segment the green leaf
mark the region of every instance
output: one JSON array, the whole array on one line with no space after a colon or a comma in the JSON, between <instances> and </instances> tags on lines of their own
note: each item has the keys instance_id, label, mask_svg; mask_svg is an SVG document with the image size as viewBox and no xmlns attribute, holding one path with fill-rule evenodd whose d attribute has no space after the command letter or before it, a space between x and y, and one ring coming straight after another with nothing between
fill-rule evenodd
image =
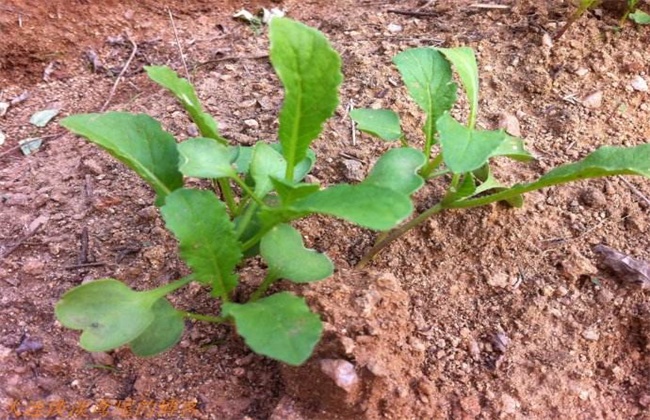
<instances>
[{"instance_id":1,"label":"green leaf","mask_svg":"<svg viewBox=\"0 0 650 420\"><path fill-rule=\"evenodd\" d=\"M320 188L318 184L299 183L297 184L289 183L283 179L279 178L272 178L271 179L275 190L278 194L282 202L283 206L288 206L300 199L319 191Z\"/></svg>"},{"instance_id":2,"label":"green leaf","mask_svg":"<svg viewBox=\"0 0 650 420\"><path fill-rule=\"evenodd\" d=\"M629 18L636 23L642 25L650 25L650 14L647 13L641 10L637 9L636 11L630 14L629 13Z\"/></svg>"},{"instance_id":3,"label":"green leaf","mask_svg":"<svg viewBox=\"0 0 650 420\"><path fill-rule=\"evenodd\" d=\"M496 192L508 190L509 188L502 184L495 178L489 165L485 165L473 173L481 182L479 186L475 188L472 196L487 192L496 193ZM504 201L513 207L519 208L523 206L524 200L523 195L517 195L505 199Z\"/></svg>"},{"instance_id":4,"label":"green leaf","mask_svg":"<svg viewBox=\"0 0 650 420\"><path fill-rule=\"evenodd\" d=\"M475 184L473 175L471 173L467 173L463 178L462 182L458 185L456 189L451 188L443 199L441 204L446 205L450 203L462 200L475 194L477 189Z\"/></svg>"},{"instance_id":5,"label":"green leaf","mask_svg":"<svg viewBox=\"0 0 650 420\"><path fill-rule=\"evenodd\" d=\"M54 309L58 320L65 326L72 329L83 330L80 340L81 346L86 350L96 352L106 351L117 348L135 339L144 332L154 320L155 316L151 308L158 299L150 293L134 291L121 282L114 279L107 278L94 281L74 288L65 293Z\"/></svg>"},{"instance_id":6,"label":"green leaf","mask_svg":"<svg viewBox=\"0 0 650 420\"><path fill-rule=\"evenodd\" d=\"M505 139L492 154L492 156L505 156L517 161L521 161L523 162L530 161L535 159L533 155L525 149L525 142L520 138L511 136L505 133Z\"/></svg>"},{"instance_id":7,"label":"green leaf","mask_svg":"<svg viewBox=\"0 0 650 420\"><path fill-rule=\"evenodd\" d=\"M457 85L452 80L452 74L449 62L437 51L431 48L413 48L405 51L395 56L393 60L399 70L411 96L427 115L424 131L426 136L425 153L429 152L435 140L434 136L437 131L436 122L446 111L450 110L456 100Z\"/></svg>"},{"instance_id":8,"label":"green leaf","mask_svg":"<svg viewBox=\"0 0 650 420\"><path fill-rule=\"evenodd\" d=\"M506 141L506 134L502 131L482 131L470 129L460 124L452 117L448 114L444 114L438 121L438 127L440 135L440 141L443 153L444 162L451 171L458 174L472 171L477 169L487 162Z\"/></svg>"},{"instance_id":9,"label":"green leaf","mask_svg":"<svg viewBox=\"0 0 650 420\"><path fill-rule=\"evenodd\" d=\"M552 170L530 185L534 185L538 188L582 179L618 175L641 175L650 178L650 144L645 144L634 147L616 147L606 146L600 148L582 160L577 162L560 166Z\"/></svg>"},{"instance_id":10,"label":"green leaf","mask_svg":"<svg viewBox=\"0 0 650 420\"><path fill-rule=\"evenodd\" d=\"M316 161L316 156L312 149L307 149L306 156L295 166L294 171L294 176L293 181L298 182L304 179L306 175L310 172L314 165ZM280 153L284 156L282 145L279 143L270 143L269 145L276 151Z\"/></svg>"},{"instance_id":11,"label":"green leaf","mask_svg":"<svg viewBox=\"0 0 650 420\"><path fill-rule=\"evenodd\" d=\"M285 178L292 180L295 165L303 159L311 142L320 134L323 124L333 113L338 103L338 88L342 80L340 57L327 40L319 31L297 22L284 18L273 18L270 23L270 60L285 89L285 97L279 120L279 138L287 164L287 172Z\"/></svg>"},{"instance_id":12,"label":"green leaf","mask_svg":"<svg viewBox=\"0 0 650 420\"><path fill-rule=\"evenodd\" d=\"M424 179L418 174L418 170L425 164L426 160L424 155L421 151L411 148L396 148L388 151L378 159L370 173L363 183L375 185L388 188L403 194L410 195L420 189L424 184Z\"/></svg>"},{"instance_id":13,"label":"green leaf","mask_svg":"<svg viewBox=\"0 0 650 420\"><path fill-rule=\"evenodd\" d=\"M160 209L167 228L171 230L179 241L181 257L193 271L196 280L212 286L215 294L223 298L237 285L237 278L232 272L241 259L241 246L235 235L234 227L226 211L225 205L212 193L207 191L188 189L179 189L167 197L165 205Z\"/></svg>"},{"instance_id":14,"label":"green leaf","mask_svg":"<svg viewBox=\"0 0 650 420\"><path fill-rule=\"evenodd\" d=\"M340 184L314 193L294 203L292 209L299 212L326 214L341 218L365 227L376 230L387 230L395 226L409 216L413 210L412 204L408 195L387 188L365 183L354 185Z\"/></svg>"},{"instance_id":15,"label":"green leaf","mask_svg":"<svg viewBox=\"0 0 650 420\"><path fill-rule=\"evenodd\" d=\"M402 136L399 117L394 111L383 109L355 109L350 112L350 116L357 124L357 128L362 131L378 137L383 140L388 141L392 141L399 140Z\"/></svg>"},{"instance_id":16,"label":"green leaf","mask_svg":"<svg viewBox=\"0 0 650 420\"><path fill-rule=\"evenodd\" d=\"M155 302L152 308L154 319L152 323L134 340L128 344L135 355L143 357L156 355L174 346L180 341L184 328L183 315L172 306L166 298L161 298Z\"/></svg>"},{"instance_id":17,"label":"green leaf","mask_svg":"<svg viewBox=\"0 0 650 420\"><path fill-rule=\"evenodd\" d=\"M453 65L458 73L467 95L470 105L470 114L468 128L474 129L478 110L479 90L479 80L478 67L473 49L468 47L458 47L456 48L437 48Z\"/></svg>"},{"instance_id":18,"label":"green leaf","mask_svg":"<svg viewBox=\"0 0 650 420\"><path fill-rule=\"evenodd\" d=\"M253 152L253 146L236 146L231 149L235 149L236 158L233 163L235 168L238 173L243 174L247 174L250 168L250 164L252 160Z\"/></svg>"},{"instance_id":19,"label":"green leaf","mask_svg":"<svg viewBox=\"0 0 650 420\"><path fill-rule=\"evenodd\" d=\"M271 177L281 178L285 175L287 163L283 156L273 148L265 143L260 142L255 145L250 166L250 173L255 183L255 194L260 197L263 197L270 192L273 188Z\"/></svg>"},{"instance_id":20,"label":"green leaf","mask_svg":"<svg viewBox=\"0 0 650 420\"><path fill-rule=\"evenodd\" d=\"M177 73L168 67L164 66L144 66L149 77L158 84L167 89L174 95L189 114L191 118L197 126L202 136L216 140L223 144L227 144L226 140L221 137L218 132L217 124L211 116L203 111L201 104L191 83L186 79L179 77Z\"/></svg>"},{"instance_id":21,"label":"green leaf","mask_svg":"<svg viewBox=\"0 0 650 420\"><path fill-rule=\"evenodd\" d=\"M227 177L231 178L237 176L233 163L236 157L237 157L230 148L214 141L213 139L205 138L191 138L182 143L178 144L178 149L180 156L180 161L179 170L186 176L200 178L208 178L215 179Z\"/></svg>"},{"instance_id":22,"label":"green leaf","mask_svg":"<svg viewBox=\"0 0 650 420\"><path fill-rule=\"evenodd\" d=\"M255 352L295 366L302 364L309 358L322 333L322 324L318 316L311 312L304 299L287 292L282 292L246 304L224 303L222 315L234 318L238 333L243 337L247 345Z\"/></svg>"},{"instance_id":23,"label":"green leaf","mask_svg":"<svg viewBox=\"0 0 650 420\"><path fill-rule=\"evenodd\" d=\"M260 245L260 253L269 266L269 276L276 279L283 278L298 283L306 283L325 279L333 274L333 265L331 261L326 255L310 249L305 248L300 233L288 224L280 224L271 229L262 239Z\"/></svg>"},{"instance_id":24,"label":"green leaf","mask_svg":"<svg viewBox=\"0 0 650 420\"><path fill-rule=\"evenodd\" d=\"M133 170L153 187L157 194L156 205L162 205L166 196L174 190L183 185L182 175L178 170L178 154L175 141L172 135L163 130L158 122L147 115L141 114L137 115L117 112L110 112L103 114L82 114L70 116L62 120L60 124L74 133L83 136L103 148L114 157L124 163Z\"/></svg>"}]
</instances>

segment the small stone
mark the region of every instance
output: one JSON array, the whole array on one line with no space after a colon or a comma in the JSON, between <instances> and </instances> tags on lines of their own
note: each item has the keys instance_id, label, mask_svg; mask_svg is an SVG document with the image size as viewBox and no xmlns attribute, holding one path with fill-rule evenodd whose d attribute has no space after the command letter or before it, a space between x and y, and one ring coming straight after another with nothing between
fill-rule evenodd
<instances>
[{"instance_id":1,"label":"small stone","mask_svg":"<svg viewBox=\"0 0 650 420\"><path fill-rule=\"evenodd\" d=\"M26 259L23 264L22 269L23 273L36 277L42 275L44 271L45 267L45 263L39 259L34 257Z\"/></svg>"},{"instance_id":2,"label":"small stone","mask_svg":"<svg viewBox=\"0 0 650 420\"><path fill-rule=\"evenodd\" d=\"M499 120L498 124L499 128L504 129L509 134L516 137L521 137L521 131L519 121L516 116L506 112L504 112L499 115Z\"/></svg>"},{"instance_id":3,"label":"small stone","mask_svg":"<svg viewBox=\"0 0 650 420\"><path fill-rule=\"evenodd\" d=\"M650 394L644 394L646 395L642 395L639 399L639 403L642 407L646 408L650 407Z\"/></svg>"},{"instance_id":4,"label":"small stone","mask_svg":"<svg viewBox=\"0 0 650 420\"><path fill-rule=\"evenodd\" d=\"M6 102L0 102L0 117L4 116L9 108L10 107L10 103Z\"/></svg>"},{"instance_id":5,"label":"small stone","mask_svg":"<svg viewBox=\"0 0 650 420\"><path fill-rule=\"evenodd\" d=\"M249 128L254 129L258 129L259 127L259 123L254 119L245 119L243 123Z\"/></svg>"},{"instance_id":6,"label":"small stone","mask_svg":"<svg viewBox=\"0 0 650 420\"><path fill-rule=\"evenodd\" d=\"M599 208L607 206L608 200L604 193L600 190L595 188L587 188L582 190L579 197L580 202L587 207Z\"/></svg>"},{"instance_id":7,"label":"small stone","mask_svg":"<svg viewBox=\"0 0 650 420\"><path fill-rule=\"evenodd\" d=\"M585 340L592 341L598 341L600 337L600 335L595 329L595 328L590 327L582 332L582 336Z\"/></svg>"},{"instance_id":8,"label":"small stone","mask_svg":"<svg viewBox=\"0 0 650 420\"><path fill-rule=\"evenodd\" d=\"M387 26L388 31L392 33L397 33L402 32L403 28L402 25L391 23Z\"/></svg>"},{"instance_id":9,"label":"small stone","mask_svg":"<svg viewBox=\"0 0 650 420\"><path fill-rule=\"evenodd\" d=\"M638 75L634 77L630 83L630 85L635 91L642 92L648 92L649 89L648 84L642 76Z\"/></svg>"},{"instance_id":10,"label":"small stone","mask_svg":"<svg viewBox=\"0 0 650 420\"><path fill-rule=\"evenodd\" d=\"M597 109L602 106L603 98L603 91L596 91L584 97L581 102L584 107L591 109Z\"/></svg>"},{"instance_id":11,"label":"small stone","mask_svg":"<svg viewBox=\"0 0 650 420\"><path fill-rule=\"evenodd\" d=\"M114 358L109 354L105 352L92 352L91 355L93 362L99 365L108 366L113 366L114 364Z\"/></svg>"},{"instance_id":12,"label":"small stone","mask_svg":"<svg viewBox=\"0 0 650 420\"><path fill-rule=\"evenodd\" d=\"M359 378L356 372L353 364L345 360L339 359L324 359L320 361L320 367L322 372L333 380L336 384L338 386L347 392L351 392L359 382Z\"/></svg>"},{"instance_id":13,"label":"small stone","mask_svg":"<svg viewBox=\"0 0 650 420\"><path fill-rule=\"evenodd\" d=\"M158 216L158 212L156 207L154 206L149 206L139 210L137 213L139 217L145 220L155 220Z\"/></svg>"},{"instance_id":14,"label":"small stone","mask_svg":"<svg viewBox=\"0 0 650 420\"><path fill-rule=\"evenodd\" d=\"M520 403L514 398L508 394L502 394L501 398L502 410L504 413L509 414L514 414L518 409L520 407Z\"/></svg>"},{"instance_id":15,"label":"small stone","mask_svg":"<svg viewBox=\"0 0 650 420\"><path fill-rule=\"evenodd\" d=\"M100 175L104 172L102 167L101 166L96 160L92 159L88 158L90 159L85 159L83 160L81 165L84 170L92 174L96 175Z\"/></svg>"},{"instance_id":16,"label":"small stone","mask_svg":"<svg viewBox=\"0 0 650 420\"><path fill-rule=\"evenodd\" d=\"M551 48L553 47L553 41L551 37L548 33L545 32L542 38L542 44L544 47Z\"/></svg>"},{"instance_id":17,"label":"small stone","mask_svg":"<svg viewBox=\"0 0 650 420\"><path fill-rule=\"evenodd\" d=\"M186 133L191 137L198 137L200 133L196 124L192 123L186 127Z\"/></svg>"},{"instance_id":18,"label":"small stone","mask_svg":"<svg viewBox=\"0 0 650 420\"><path fill-rule=\"evenodd\" d=\"M350 181L362 181L365 176L362 163L356 160L352 159L344 159L341 161L341 165L345 178Z\"/></svg>"},{"instance_id":19,"label":"small stone","mask_svg":"<svg viewBox=\"0 0 650 420\"><path fill-rule=\"evenodd\" d=\"M602 289L598 292L597 297L597 301L602 304L606 304L611 302L614 298L614 294L609 290L605 289Z\"/></svg>"},{"instance_id":20,"label":"small stone","mask_svg":"<svg viewBox=\"0 0 650 420\"><path fill-rule=\"evenodd\" d=\"M507 273L502 272L494 275L488 278L487 282L490 286L495 287L507 288L510 284L510 282L509 277Z\"/></svg>"},{"instance_id":21,"label":"small stone","mask_svg":"<svg viewBox=\"0 0 650 420\"><path fill-rule=\"evenodd\" d=\"M589 72L590 71L586 68L583 67L576 69L575 73L577 76L582 77L586 76Z\"/></svg>"}]
</instances>

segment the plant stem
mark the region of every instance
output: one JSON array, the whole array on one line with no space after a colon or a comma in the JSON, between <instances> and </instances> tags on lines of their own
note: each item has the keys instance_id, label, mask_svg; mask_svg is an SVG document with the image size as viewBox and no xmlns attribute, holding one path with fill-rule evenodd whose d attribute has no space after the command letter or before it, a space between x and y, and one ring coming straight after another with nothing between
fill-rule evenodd
<instances>
[{"instance_id":1,"label":"plant stem","mask_svg":"<svg viewBox=\"0 0 650 420\"><path fill-rule=\"evenodd\" d=\"M159 287L151 290L147 292L154 296L158 299L163 297L186 285L194 279L194 275L189 275L175 281Z\"/></svg>"},{"instance_id":2,"label":"plant stem","mask_svg":"<svg viewBox=\"0 0 650 420\"><path fill-rule=\"evenodd\" d=\"M255 212L258 208L258 203L251 203L246 209L245 213L243 215L241 220L238 224L237 229L235 233L236 237L241 239L241 235L245 232Z\"/></svg>"},{"instance_id":3,"label":"plant stem","mask_svg":"<svg viewBox=\"0 0 650 420\"><path fill-rule=\"evenodd\" d=\"M224 200L228 208L231 215L235 214L237 210L237 204L234 199L234 195L231 187L227 179L222 178L217 180L220 189Z\"/></svg>"},{"instance_id":4,"label":"plant stem","mask_svg":"<svg viewBox=\"0 0 650 420\"><path fill-rule=\"evenodd\" d=\"M419 225L432 215L440 212L445 209L440 202L408 222L389 232L383 239L379 240L359 262L356 266L356 268L363 268L379 253L391 243L413 228Z\"/></svg>"},{"instance_id":5,"label":"plant stem","mask_svg":"<svg viewBox=\"0 0 650 420\"><path fill-rule=\"evenodd\" d=\"M420 175L425 179L429 179L429 176L433 171L439 167L443 160L442 152L428 162L420 171ZM427 158L428 160L428 154L427 156L426 154Z\"/></svg>"},{"instance_id":6,"label":"plant stem","mask_svg":"<svg viewBox=\"0 0 650 420\"><path fill-rule=\"evenodd\" d=\"M253 293L249 299L249 302L253 302L257 300L266 292L273 282L279 279L276 275L271 272L268 272L263 281L257 289Z\"/></svg>"},{"instance_id":7,"label":"plant stem","mask_svg":"<svg viewBox=\"0 0 650 420\"><path fill-rule=\"evenodd\" d=\"M263 207L266 204L260 198L256 196L252 190L250 188L242 179L238 177L234 177L233 179L242 189L246 194L258 204Z\"/></svg>"},{"instance_id":8,"label":"plant stem","mask_svg":"<svg viewBox=\"0 0 650 420\"><path fill-rule=\"evenodd\" d=\"M200 314L189 312L182 312L182 313L184 317L196 320L214 323L223 323L227 320L225 319L227 318L208 315Z\"/></svg>"}]
</instances>

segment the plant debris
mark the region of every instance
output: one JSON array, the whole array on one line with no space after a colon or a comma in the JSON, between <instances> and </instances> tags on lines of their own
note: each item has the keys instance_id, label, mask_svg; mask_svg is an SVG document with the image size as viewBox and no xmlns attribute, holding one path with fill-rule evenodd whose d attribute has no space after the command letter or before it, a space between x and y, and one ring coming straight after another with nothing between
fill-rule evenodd
<instances>
[{"instance_id":1,"label":"plant debris","mask_svg":"<svg viewBox=\"0 0 650 420\"><path fill-rule=\"evenodd\" d=\"M617 274L622 281L629 283L634 283L640 285L642 289L650 289L650 265L648 262L634 258L618 251L605 245L600 244L595 246L593 250L601 259L602 264Z\"/></svg>"}]
</instances>

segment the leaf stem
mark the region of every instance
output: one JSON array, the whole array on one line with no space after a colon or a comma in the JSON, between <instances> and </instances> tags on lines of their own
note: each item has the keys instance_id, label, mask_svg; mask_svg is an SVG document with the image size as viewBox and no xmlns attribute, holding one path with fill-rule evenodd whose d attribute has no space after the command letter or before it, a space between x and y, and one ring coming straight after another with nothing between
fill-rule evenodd
<instances>
[{"instance_id":1,"label":"leaf stem","mask_svg":"<svg viewBox=\"0 0 650 420\"><path fill-rule=\"evenodd\" d=\"M222 178L217 180L220 189L224 200L228 208L231 215L235 214L237 210L237 204L235 201L233 192L231 187L227 179Z\"/></svg>"},{"instance_id":2,"label":"leaf stem","mask_svg":"<svg viewBox=\"0 0 650 420\"><path fill-rule=\"evenodd\" d=\"M436 169L439 167L443 160L442 152L441 154L440 152L437 156L430 160L428 162L420 171L420 175L424 178L429 179L430 174ZM429 155L426 155L428 160Z\"/></svg>"},{"instance_id":3,"label":"leaf stem","mask_svg":"<svg viewBox=\"0 0 650 420\"><path fill-rule=\"evenodd\" d=\"M241 239L242 234L245 232L255 212L258 208L258 203L251 203L246 209L243 215L241 220L238 224L235 234L237 238Z\"/></svg>"},{"instance_id":4,"label":"leaf stem","mask_svg":"<svg viewBox=\"0 0 650 420\"><path fill-rule=\"evenodd\" d=\"M259 205L264 207L265 203L259 197L254 194L253 190L251 190L249 186L243 180L237 176L237 177L232 178L242 189L245 193Z\"/></svg>"},{"instance_id":5,"label":"leaf stem","mask_svg":"<svg viewBox=\"0 0 650 420\"><path fill-rule=\"evenodd\" d=\"M260 285L253 293L249 299L249 302L253 302L257 300L266 292L273 282L278 281L278 276L273 273L272 271L268 272L263 281Z\"/></svg>"},{"instance_id":6,"label":"leaf stem","mask_svg":"<svg viewBox=\"0 0 650 420\"><path fill-rule=\"evenodd\" d=\"M214 323L224 323L226 320L226 318L218 316L207 315L194 313L190 312L182 312L182 313L184 317L200 321L202 321Z\"/></svg>"},{"instance_id":7,"label":"leaf stem","mask_svg":"<svg viewBox=\"0 0 650 420\"><path fill-rule=\"evenodd\" d=\"M186 285L194 279L194 275L192 274L187 276L167 284L151 290L147 291L146 293L150 294L157 299L161 298L165 296Z\"/></svg>"},{"instance_id":8,"label":"leaf stem","mask_svg":"<svg viewBox=\"0 0 650 420\"><path fill-rule=\"evenodd\" d=\"M359 262L355 267L359 269L364 267L379 253L391 243L413 228L417 226L434 214L441 212L444 208L440 202L408 222L391 231L374 245L370 250Z\"/></svg>"}]
</instances>

